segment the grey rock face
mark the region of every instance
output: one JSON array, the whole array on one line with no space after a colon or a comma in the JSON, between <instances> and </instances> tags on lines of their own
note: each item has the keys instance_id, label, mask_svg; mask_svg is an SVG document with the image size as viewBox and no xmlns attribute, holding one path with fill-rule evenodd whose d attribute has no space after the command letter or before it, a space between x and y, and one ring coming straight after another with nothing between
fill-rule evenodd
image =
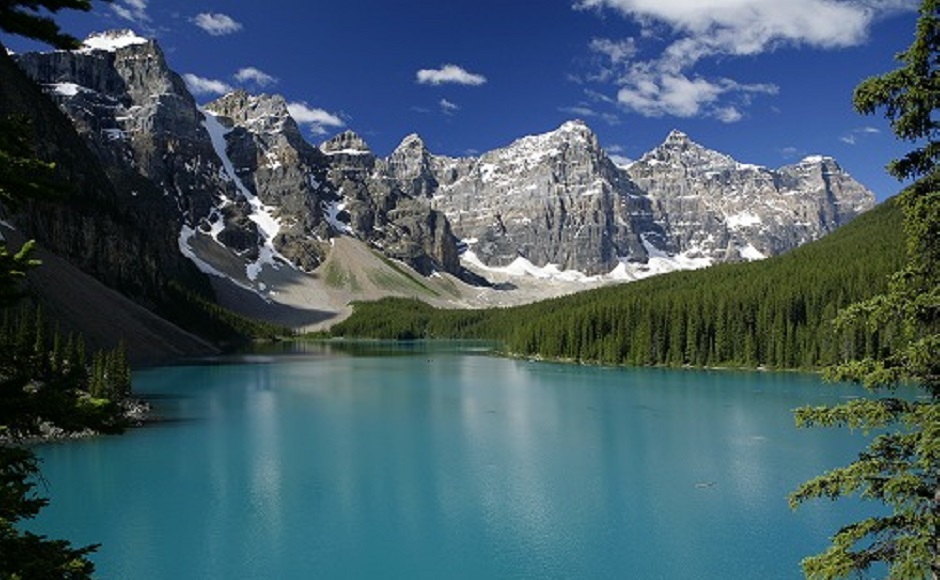
<instances>
[{"instance_id":1,"label":"grey rock face","mask_svg":"<svg viewBox=\"0 0 940 580\"><path fill-rule=\"evenodd\" d=\"M426 193L438 187L431 165L435 160L416 136L409 136L397 150L386 160L376 158L363 140L354 133L347 131L322 144L320 148L330 160L329 182L343 198L343 210L352 233L376 246L389 256L403 261L426 276L436 270L464 276L458 254L458 242L445 215L426 204Z\"/></svg>"},{"instance_id":2,"label":"grey rock face","mask_svg":"<svg viewBox=\"0 0 940 580\"><path fill-rule=\"evenodd\" d=\"M154 41L134 38L131 32L120 31L91 39L110 39L114 48L100 49L87 48L72 52L30 53L16 56L17 64L34 80L42 85L71 119L91 147L108 167L146 178L163 195L174 199L182 217L187 223L193 223L215 206L220 195L233 195L232 185L219 176L221 167L202 124L203 117L181 78L167 67L163 53Z\"/></svg>"},{"instance_id":3,"label":"grey rock face","mask_svg":"<svg viewBox=\"0 0 940 580\"><path fill-rule=\"evenodd\" d=\"M663 228L677 252L688 252L721 262L775 255L826 234L874 205L874 195L851 178L830 158L814 157L776 171L763 167L740 163L728 156L709 150L694 142L681 132L673 131L662 144L628 167L626 172L651 201L655 222Z\"/></svg>"},{"instance_id":4,"label":"grey rock face","mask_svg":"<svg viewBox=\"0 0 940 580\"><path fill-rule=\"evenodd\" d=\"M23 234L36 239L45 247L112 288L116 288L152 309L167 300L166 289L169 279L199 291L206 290L208 283L178 250L179 219L175 201L163 197L149 181L135 173L126 173L114 167L103 167L99 160L100 153L92 150L87 139L78 134L73 123L23 72L3 50L0 59L0 116L21 115L29 119L38 157L55 163L55 173L63 188L63 196L25 204L13 218ZM106 77L105 71L88 70L85 74Z\"/></svg>"},{"instance_id":5,"label":"grey rock face","mask_svg":"<svg viewBox=\"0 0 940 580\"><path fill-rule=\"evenodd\" d=\"M431 203L448 215L458 236L471 241L471 248L486 265L505 266L520 256L537 265L555 264L561 269L574 269L589 273L610 272L622 256L645 262L646 252L638 237L641 232L661 233L649 219L649 205L634 184L610 161L587 126L578 121L566 123L555 132L521 139L507 147L488 153L473 161L438 163L438 170L447 173L442 186L433 194Z\"/></svg>"},{"instance_id":6,"label":"grey rock face","mask_svg":"<svg viewBox=\"0 0 940 580\"><path fill-rule=\"evenodd\" d=\"M204 109L230 130L225 136L226 152L241 183L264 205L272 208L272 217L278 220L280 227L272 242L275 249L287 260L308 272L319 266L325 256L324 242L333 234L324 218L324 204L335 201L335 196L321 185L325 182L326 160L321 153L304 140L299 129L289 113L283 97L276 95L252 96L243 91L235 91L207 105ZM227 219L224 224L220 239L246 231L246 223ZM251 244L257 245L257 241L246 240Z\"/></svg>"},{"instance_id":7,"label":"grey rock face","mask_svg":"<svg viewBox=\"0 0 940 580\"><path fill-rule=\"evenodd\" d=\"M353 230L393 253L409 254L401 250L398 205L418 199L446 215L453 231L484 264L495 267L506 266L521 257L540 267L551 264L591 275L609 273L623 262L645 264L653 253L696 260L697 264L756 259L782 252L826 234L874 205L874 196L839 168L831 158L809 158L798 164L777 170L740 163L728 156L699 146L678 130L670 134L665 142L626 169L615 166L584 122L572 121L549 133L527 137L476 158L454 158L432 155L418 135L408 135L387 159L376 158L358 135L347 132L320 146L331 159L330 182L345 199ZM446 264L446 256L439 253L435 258Z\"/></svg>"}]
</instances>

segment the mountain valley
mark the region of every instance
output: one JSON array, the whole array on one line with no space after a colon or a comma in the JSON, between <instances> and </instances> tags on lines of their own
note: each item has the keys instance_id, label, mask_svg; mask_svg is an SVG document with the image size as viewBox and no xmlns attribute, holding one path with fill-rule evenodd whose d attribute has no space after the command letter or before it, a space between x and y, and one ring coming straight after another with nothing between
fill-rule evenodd
<instances>
[{"instance_id":1,"label":"mountain valley","mask_svg":"<svg viewBox=\"0 0 940 580\"><path fill-rule=\"evenodd\" d=\"M874 195L828 157L814 156L777 170L745 164L698 144L677 130L659 146L624 168L613 163L587 124L576 120L476 157L454 158L432 154L418 135L408 135L388 157L376 156L360 136L348 130L316 146L307 141L280 95L252 95L240 90L199 105L179 75L171 70L158 43L122 30L92 36L80 50L12 55L18 66L48 94L66 115L102 169L98 178L117 211L153 250L138 249L153 276L189 280L183 285L204 287L195 269L206 275L220 304L243 313L307 330L326 327L349 314L349 302L391 296L415 297L441 307L479 307L517 304L666 272L774 256L826 235L874 206ZM25 212L15 222L55 253L68 257L83 226L64 217L64 225L43 224L42 212ZM141 267L126 255L78 265L119 290L148 284L115 281L113 272ZM156 300L139 288L131 296L147 305ZM108 230L117 245L129 234Z\"/></svg>"}]
</instances>

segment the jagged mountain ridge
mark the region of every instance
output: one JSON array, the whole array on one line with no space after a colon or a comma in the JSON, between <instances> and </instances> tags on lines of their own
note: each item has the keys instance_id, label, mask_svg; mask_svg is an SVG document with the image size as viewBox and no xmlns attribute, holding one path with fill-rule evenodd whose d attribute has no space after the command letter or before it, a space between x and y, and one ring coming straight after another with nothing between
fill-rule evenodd
<instances>
[{"instance_id":1,"label":"jagged mountain ridge","mask_svg":"<svg viewBox=\"0 0 940 580\"><path fill-rule=\"evenodd\" d=\"M312 273L326 259L333 236L352 235L427 275L439 270L467 278L463 264L494 268L509 266L521 258L532 265L629 279L668 269L774 255L827 233L873 205L875 197L828 158L811 159L776 171L744 164L704 148L679 132L626 169L615 166L585 123L572 121L549 133L524 138L478 157L453 158L431 154L418 135L408 135L386 159L376 156L359 136L347 131L316 147L306 143L281 96L232 93L199 108L178 75L169 69L157 43L126 33L110 33L89 39L83 51L17 55L19 65L54 97L111 172L127 174L129 185L143 178L178 207L180 251L209 273L224 276L259 293L265 293L264 271L286 267Z\"/></svg>"},{"instance_id":2,"label":"jagged mountain ridge","mask_svg":"<svg viewBox=\"0 0 940 580\"><path fill-rule=\"evenodd\" d=\"M679 131L673 131L662 144L627 167L626 171L652 202L656 222L666 230L680 252L698 252L717 261L756 259L778 254L824 235L874 206L873 194L853 179L830 157L814 156L776 170L738 162L729 156L704 148Z\"/></svg>"},{"instance_id":3,"label":"jagged mountain ridge","mask_svg":"<svg viewBox=\"0 0 940 580\"><path fill-rule=\"evenodd\" d=\"M506 266L521 256L537 266L553 265L590 274L604 274L664 256L681 256L690 267L728 261L756 259L780 253L828 233L874 205L874 195L844 172L831 157L813 157L777 170L737 162L729 156L707 149L676 130L664 142L625 169L615 166L588 127L581 121L572 121L549 133L519 139L509 146L469 159L438 158L416 148L417 139L408 137L389 159L411 158L411 163L397 163L410 168L411 195L429 195L432 205L447 214L457 235L468 242L471 250L486 266Z\"/></svg>"}]
</instances>

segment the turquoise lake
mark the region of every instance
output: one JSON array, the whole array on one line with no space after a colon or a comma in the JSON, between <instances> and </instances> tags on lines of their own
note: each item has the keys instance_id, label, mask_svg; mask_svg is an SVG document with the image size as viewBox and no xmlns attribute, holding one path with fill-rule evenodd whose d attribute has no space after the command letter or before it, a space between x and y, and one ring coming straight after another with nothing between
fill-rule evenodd
<instances>
[{"instance_id":1,"label":"turquoise lake","mask_svg":"<svg viewBox=\"0 0 940 580\"><path fill-rule=\"evenodd\" d=\"M118 436L37 447L51 503L29 529L80 544L102 543L94 559L101 579L255 578L542 578L735 579L800 578L799 559L822 550L838 527L878 507L855 501L820 501L791 512L785 497L803 480L852 460L867 441L862 435L835 430L796 430L791 410L801 405L833 403L862 393L857 388L824 386L817 376L799 374L604 368L529 362L487 356L484 348L420 344L404 346L310 344L224 362L150 369L134 374L134 391L150 399L162 422Z\"/></svg>"}]
</instances>

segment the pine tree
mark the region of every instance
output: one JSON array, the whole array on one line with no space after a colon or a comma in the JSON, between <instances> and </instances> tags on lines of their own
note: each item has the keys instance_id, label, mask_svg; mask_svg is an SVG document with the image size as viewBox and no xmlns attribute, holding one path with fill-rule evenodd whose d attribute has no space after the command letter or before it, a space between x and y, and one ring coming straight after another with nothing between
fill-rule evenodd
<instances>
[{"instance_id":1,"label":"pine tree","mask_svg":"<svg viewBox=\"0 0 940 580\"><path fill-rule=\"evenodd\" d=\"M91 10L91 0L6 0L0 4L0 29L8 33L39 40L60 49L73 49L78 47L79 43L73 36L63 33L60 28L51 17L42 15L40 11L44 10L51 13L56 13L60 10L65 9L87 11Z\"/></svg>"},{"instance_id":2,"label":"pine tree","mask_svg":"<svg viewBox=\"0 0 940 580\"><path fill-rule=\"evenodd\" d=\"M924 394L913 401L891 396L834 406L798 409L796 416L798 426L845 426L854 429L886 431L873 440L857 461L811 480L791 494L790 501L794 507L807 500L822 497L835 498L856 493L865 498L881 501L890 508L890 515L865 519L842 528L834 537L831 547L824 553L803 560L805 574L814 578L835 578L866 570L876 561L888 564L890 578L940 578L940 166L940 120L936 119L940 95L940 22L937 0L922 1L914 43L897 57L903 66L892 72L863 81L856 90L854 100L857 111L867 115L883 109L897 137L919 145L902 158L891 162L887 171L900 179L916 179L898 198L904 212L908 259L904 268L891 278L887 292L843 310L836 319L840 332L867 336L880 332L879 345L861 359L849 359L826 373L831 380L855 380L871 390L892 393L899 384L915 384Z\"/></svg>"},{"instance_id":3,"label":"pine tree","mask_svg":"<svg viewBox=\"0 0 940 580\"><path fill-rule=\"evenodd\" d=\"M67 541L50 539L17 529L13 526L19 520L33 517L48 501L35 498L33 481L39 473L33 451L3 443L0 447L0 578L90 578L95 566L87 557L97 546L75 549ZM50 187L53 165L37 159L27 138L30 132L24 129L25 121L18 119L0 119L0 201L9 209L25 198L43 197L55 191ZM92 0L0 0L0 30L40 41L65 49L78 47L78 40L62 32L54 20L44 13L56 13L62 9L89 11ZM28 242L16 252L12 251L0 240L0 306L9 306L21 296L19 284L28 269L39 264L32 257L33 242ZM18 376L5 374L0 382L0 395L9 394L19 397L16 405L0 405L0 431L14 432L9 426L33 424L31 413L36 410L22 406L23 381L30 378L14 354L8 351L3 353L13 364ZM15 345L25 347L17 354L26 355L42 340L41 327L26 328L30 324L24 323L22 342ZM33 345L26 340L27 330L33 330Z\"/></svg>"}]
</instances>

